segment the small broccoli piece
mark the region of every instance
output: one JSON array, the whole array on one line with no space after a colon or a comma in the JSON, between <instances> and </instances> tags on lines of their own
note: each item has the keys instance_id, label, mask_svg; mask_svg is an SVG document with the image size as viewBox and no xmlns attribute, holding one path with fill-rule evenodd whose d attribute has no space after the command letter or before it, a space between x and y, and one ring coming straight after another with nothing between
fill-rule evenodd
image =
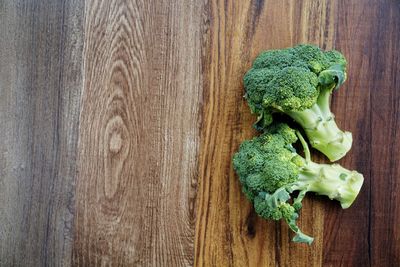
<instances>
[{"instance_id":1,"label":"small broccoli piece","mask_svg":"<svg viewBox=\"0 0 400 267\"><path fill-rule=\"evenodd\" d=\"M339 88L346 78L346 61L342 54L336 51L323 51L314 45L298 45L297 47L262 52L255 60L252 67L244 77L244 84L246 91L245 97L252 112L259 115L254 127L260 130L264 129L273 122L272 113L279 112L287 114L302 126L312 146L327 156L332 162L341 158L350 150L352 143L352 136L350 132L344 132L339 129L330 108L330 97L333 91Z\"/></svg>"},{"instance_id":2,"label":"small broccoli piece","mask_svg":"<svg viewBox=\"0 0 400 267\"><path fill-rule=\"evenodd\" d=\"M301 202L307 192L313 192L339 201L344 209L349 207L353 203L361 188L363 181L363 177L360 173L346 169L337 164L318 164L311 161L309 149L301 134L290 128L287 124L279 123L272 123L263 134L250 140L244 141L240 146L239 151L233 156L233 165L242 185L244 194L253 204L256 212L265 219L277 220L284 219L292 230L297 234L292 241L310 244L314 239L302 233L296 225L298 213L302 206ZM305 157L300 156L292 146L298 139L303 146ZM290 202L291 195L294 191L298 191L297 197Z\"/></svg>"}]
</instances>

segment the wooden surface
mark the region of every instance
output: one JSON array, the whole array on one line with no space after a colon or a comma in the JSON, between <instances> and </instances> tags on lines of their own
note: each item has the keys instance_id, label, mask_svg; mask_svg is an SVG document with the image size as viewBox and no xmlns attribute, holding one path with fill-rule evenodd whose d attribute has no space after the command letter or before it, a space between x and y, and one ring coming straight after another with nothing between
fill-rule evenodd
<instances>
[{"instance_id":1,"label":"wooden surface","mask_svg":"<svg viewBox=\"0 0 400 267\"><path fill-rule=\"evenodd\" d=\"M76 1L0 1L0 137L0 266L68 266L71 262L71 247L73 240L73 223L75 200L76 162L80 97L82 86L81 64L83 39L83 3Z\"/></svg>"},{"instance_id":2,"label":"wooden surface","mask_svg":"<svg viewBox=\"0 0 400 267\"><path fill-rule=\"evenodd\" d=\"M400 2L395 0L322 0L284 1L260 0L249 1L195 0L186 1L54 0L0 0L0 266L336 266L400 266L400 120ZM254 118L243 99L243 75L259 52L266 49L288 47L302 42L313 43L327 49L335 48L343 52L349 61L348 80L332 98L332 109L341 128L352 131L354 140L352 151L339 162L348 169L355 169L364 174L365 182L359 197L351 208L343 211L337 203L320 197L310 196L305 200L299 223L302 229L316 238L312 246L290 243L291 233L284 223L264 221L257 217L242 193L231 164L231 157L243 140L257 134L251 127ZM321 154L314 153L315 161L327 161Z\"/></svg>"},{"instance_id":3,"label":"wooden surface","mask_svg":"<svg viewBox=\"0 0 400 267\"><path fill-rule=\"evenodd\" d=\"M200 37L201 13L202 6L195 1L180 4L157 0L157 4L145 2L103 1L87 2L85 12L84 84L79 131L79 157L76 193L75 239L72 258L77 266L90 266L107 264L120 265L155 266L186 266L193 263L194 209L196 182L196 172L200 125L200 104L202 88L200 55L201 51Z\"/></svg>"}]
</instances>

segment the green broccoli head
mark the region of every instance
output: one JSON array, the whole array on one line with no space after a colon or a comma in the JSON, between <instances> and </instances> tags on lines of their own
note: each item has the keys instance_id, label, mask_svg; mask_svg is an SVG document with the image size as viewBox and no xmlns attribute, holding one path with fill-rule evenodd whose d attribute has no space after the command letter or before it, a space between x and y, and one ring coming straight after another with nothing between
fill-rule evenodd
<instances>
[{"instance_id":1,"label":"green broccoli head","mask_svg":"<svg viewBox=\"0 0 400 267\"><path fill-rule=\"evenodd\" d=\"M256 58L251 69L244 75L244 84L246 91L245 97L252 112L259 116L255 124L256 129L263 130L273 122L273 113L279 112L288 114L305 129L312 146L328 156L332 161L340 158L345 155L351 146L351 134L340 130L333 119L333 115L330 110L330 96L332 91L338 88L346 80L346 61L342 54L336 51L324 51L316 46L306 44L279 50L271 50L263 52Z\"/></svg>"},{"instance_id":2,"label":"green broccoli head","mask_svg":"<svg viewBox=\"0 0 400 267\"><path fill-rule=\"evenodd\" d=\"M319 94L317 88L319 81L317 75L303 68L297 67L287 67L279 71L276 76L272 79L268 85L264 86L270 89L264 92L262 104L265 108L284 111L289 110L302 110L310 108L316 101Z\"/></svg>"},{"instance_id":3,"label":"green broccoli head","mask_svg":"<svg viewBox=\"0 0 400 267\"><path fill-rule=\"evenodd\" d=\"M260 192L254 199L254 206L255 210L262 218L266 219L270 219L277 220L289 218L290 220L296 212L295 208L287 202L290 198L290 195L285 189L281 188L274 193L270 194L264 192Z\"/></svg>"},{"instance_id":4,"label":"green broccoli head","mask_svg":"<svg viewBox=\"0 0 400 267\"><path fill-rule=\"evenodd\" d=\"M340 201L343 208L349 207L357 196L363 181L362 175L354 171L350 171L337 164L330 165L326 164L318 164L311 161L307 144L301 135L284 123L272 123L263 134L250 140L244 141L240 146L239 151L233 156L233 165L242 185L243 191L248 199L253 203L256 212L265 219L277 220L284 219L292 230L296 233L294 241L299 242L312 243L312 238L302 233L295 223L298 216L298 212L302 207L301 202L306 193L310 191ZM292 144L296 142L299 138L305 150L305 159L297 153ZM291 194L295 191L300 192L290 203Z\"/></svg>"},{"instance_id":5,"label":"green broccoli head","mask_svg":"<svg viewBox=\"0 0 400 267\"><path fill-rule=\"evenodd\" d=\"M311 45L299 45L293 48L289 48L278 50L271 50L263 52L256 58L251 69L246 74L244 78L244 83L246 90L246 97L252 110L257 113L261 109L268 108L272 111L276 108L287 110L302 110L310 107L314 104L319 93L319 84L318 75L323 71L335 65L342 66L342 71L345 72L346 61L342 54L336 51L323 51L318 47ZM298 100L306 103L298 105ZM263 104L264 97L267 101ZM333 79L331 84L336 83ZM293 105L288 104L293 102ZM289 99L296 98L293 100Z\"/></svg>"},{"instance_id":6,"label":"green broccoli head","mask_svg":"<svg viewBox=\"0 0 400 267\"><path fill-rule=\"evenodd\" d=\"M298 140L294 130L285 124L277 124L270 127L268 132L256 138L243 142L240 147L240 152L234 156L233 161L236 170L243 185L254 194L258 194L261 191L272 193L282 186L293 183L297 180L299 173L299 165L304 162L297 160L298 156L294 151L292 144Z\"/></svg>"}]
</instances>

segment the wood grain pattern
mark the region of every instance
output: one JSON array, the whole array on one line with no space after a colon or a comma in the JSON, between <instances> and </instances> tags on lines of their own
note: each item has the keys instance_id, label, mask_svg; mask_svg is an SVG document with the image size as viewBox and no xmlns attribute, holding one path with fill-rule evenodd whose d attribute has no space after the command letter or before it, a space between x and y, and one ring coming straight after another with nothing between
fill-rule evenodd
<instances>
[{"instance_id":1,"label":"wood grain pattern","mask_svg":"<svg viewBox=\"0 0 400 267\"><path fill-rule=\"evenodd\" d=\"M325 204L324 251L324 263L328 266L371 266L370 243L370 224L369 219L370 207L369 200L371 196L370 188L373 183L371 173L371 117L372 105L371 93L374 89L372 75L376 66L373 62L374 58L373 45L376 31L372 30L376 21L371 19L365 21L364 17L377 18L376 7L378 6L371 1L370 6L360 2L355 2L350 5L345 1L340 1L338 5L338 15L336 41L336 47L345 54L348 59L348 78L342 89L338 91L332 101L332 106L338 121L347 129L353 133L353 147L347 156L339 162L348 168L355 169L364 174L364 183L363 188L353 206L347 210L343 210L338 206L330 202ZM377 181L383 179L376 176Z\"/></svg>"},{"instance_id":2,"label":"wood grain pattern","mask_svg":"<svg viewBox=\"0 0 400 267\"><path fill-rule=\"evenodd\" d=\"M77 132L81 86L81 58L83 35L80 27L83 16L81 1L0 1L0 137L0 266L69 266L71 258L74 181L76 159Z\"/></svg>"},{"instance_id":3,"label":"wood grain pattern","mask_svg":"<svg viewBox=\"0 0 400 267\"><path fill-rule=\"evenodd\" d=\"M199 127L199 110L202 90L201 81L201 57L200 30L202 5L196 1L179 2L161 1L89 1L86 6L84 65L85 86L82 101L79 150L79 171L77 185L74 254L74 265L81 266L187 266L193 264L194 215Z\"/></svg>"},{"instance_id":4,"label":"wood grain pattern","mask_svg":"<svg viewBox=\"0 0 400 267\"><path fill-rule=\"evenodd\" d=\"M399 111L399 84L395 73L399 68L399 26L394 18L400 16L400 5L394 1L384 1L380 2L372 1L367 5L356 1L349 7L347 0L339 3L339 16L337 45L346 55L350 55L349 79L345 88L348 93L344 99L334 100L333 105L337 107L344 106L346 110L337 109L343 118L351 114L353 120L344 120L346 127L352 131L354 136L359 136L355 141L351 154L343 160L344 164L360 170L366 176L364 187L350 215L346 215L346 211L331 207L325 211L325 234L328 238L324 245L324 263L328 266L400 266L400 234L397 227L400 221L398 193L400 193L398 184L399 166L393 163L398 159L399 133L398 117ZM359 23L352 23L353 19ZM366 20L365 17L374 18Z\"/></svg>"},{"instance_id":5,"label":"wood grain pattern","mask_svg":"<svg viewBox=\"0 0 400 267\"><path fill-rule=\"evenodd\" d=\"M239 182L232 169L231 158L241 142L255 135L252 125L255 119L251 114L243 98L242 77L261 50L286 47L299 43L312 43L331 49L335 38L335 13L336 5L330 1L304 1L300 2L290 1L255 1L251 3L213 1L210 8L212 18L210 44L210 55L205 75L206 105L204 112L204 128L202 134L202 147L200 155L200 181L198 197L198 213L196 237L196 265L203 266L295 266L318 266L322 265L324 215L322 201L305 199L299 223L304 231L315 236L315 242L311 247L290 243L291 234L285 224L264 221L256 216L241 192Z\"/></svg>"},{"instance_id":6,"label":"wood grain pattern","mask_svg":"<svg viewBox=\"0 0 400 267\"><path fill-rule=\"evenodd\" d=\"M220 0L157 1L153 0L54 0L0 0L0 266L308 266L400 266L400 164L400 132L399 128L400 84L398 74L400 67L400 2L393 0L281 0L224 1ZM243 98L242 77L260 51L290 46L307 41L328 49L335 48L343 52L349 60L348 80L332 99L332 108L340 127L353 132L354 146L340 164L363 173L366 181L358 199L350 209L343 211L336 202L311 195L305 200L299 223L304 232L316 238L312 246L290 243L292 235L285 223L266 221L258 218L243 195L231 164L231 157L242 141L257 134L251 127L254 120ZM326 158L314 151L313 159L324 163Z\"/></svg>"},{"instance_id":7,"label":"wood grain pattern","mask_svg":"<svg viewBox=\"0 0 400 267\"><path fill-rule=\"evenodd\" d=\"M400 64L400 26L399 22L400 12L400 3L395 1L388 1L376 6L376 17L382 18L375 25L373 44L371 48L373 56L371 60L373 79L371 83L371 105L370 109L371 137L371 164L370 168L371 173L369 206L370 210L369 219L369 255L372 266L400 266L400 184L399 180L400 174L400 153L400 80L399 76Z\"/></svg>"}]
</instances>

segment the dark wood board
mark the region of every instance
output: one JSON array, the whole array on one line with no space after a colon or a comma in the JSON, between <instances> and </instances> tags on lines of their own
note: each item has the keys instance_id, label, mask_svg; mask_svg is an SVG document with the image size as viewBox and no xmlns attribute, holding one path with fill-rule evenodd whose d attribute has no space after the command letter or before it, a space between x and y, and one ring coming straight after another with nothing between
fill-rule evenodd
<instances>
[{"instance_id":1,"label":"dark wood board","mask_svg":"<svg viewBox=\"0 0 400 267\"><path fill-rule=\"evenodd\" d=\"M318 0L190 1L44 0L0 0L0 266L358 266L400 266L400 147L400 77L400 2L395 0ZM319 196L307 196L298 222L302 229L316 238L311 246L290 243L292 234L284 223L267 221L258 218L243 195L231 164L231 157L242 141L257 134L251 127L255 119L244 100L242 77L261 50L291 46L298 43L314 43L326 49L339 49L349 61L347 82L332 96L332 108L339 126L353 133L353 149L339 163L364 174L365 180L361 193L351 208L342 211L338 203ZM313 158L319 162L327 162L323 156L313 152Z\"/></svg>"}]
</instances>

